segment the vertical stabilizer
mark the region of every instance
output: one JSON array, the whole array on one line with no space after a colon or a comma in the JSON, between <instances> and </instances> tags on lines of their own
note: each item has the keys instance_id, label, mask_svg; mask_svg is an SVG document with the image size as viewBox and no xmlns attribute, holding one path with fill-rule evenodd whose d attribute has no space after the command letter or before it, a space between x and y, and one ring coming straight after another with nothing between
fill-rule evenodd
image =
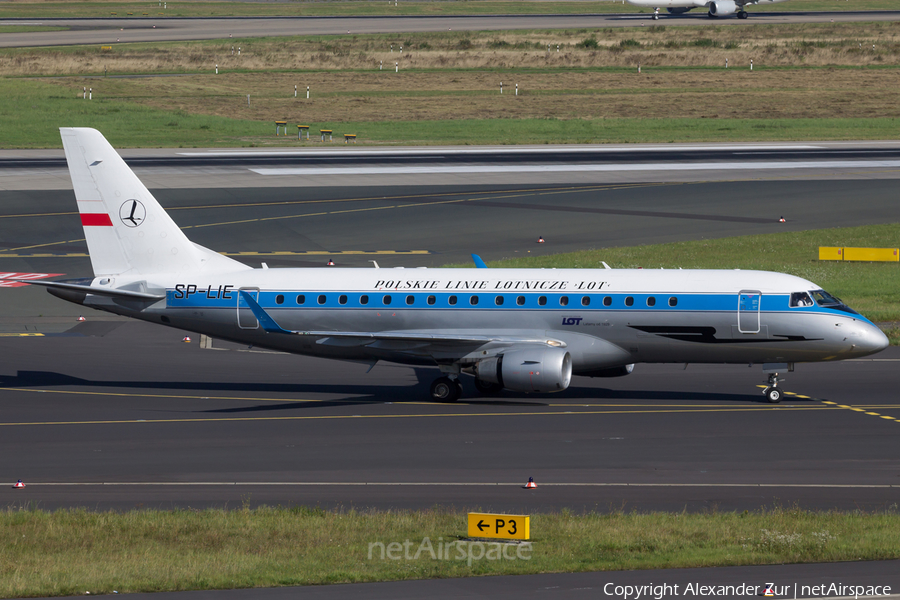
<instances>
[{"instance_id":1,"label":"vertical stabilizer","mask_svg":"<svg viewBox=\"0 0 900 600\"><path fill-rule=\"evenodd\" d=\"M129 275L140 278L156 274L196 273L201 270L225 268L236 269L247 268L242 264L195 245L187 238L99 131L88 128L60 128L61 135L81 219L95 276Z\"/></svg>"}]
</instances>

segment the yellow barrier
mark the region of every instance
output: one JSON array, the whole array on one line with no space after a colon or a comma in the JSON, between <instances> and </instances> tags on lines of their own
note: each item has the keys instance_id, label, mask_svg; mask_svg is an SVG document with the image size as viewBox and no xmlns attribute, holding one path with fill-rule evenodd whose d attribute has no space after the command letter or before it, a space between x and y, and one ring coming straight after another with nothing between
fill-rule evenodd
<instances>
[{"instance_id":1,"label":"yellow barrier","mask_svg":"<svg viewBox=\"0 0 900 600\"><path fill-rule=\"evenodd\" d=\"M844 248L844 261L887 261L900 262L900 251L896 248Z\"/></svg>"},{"instance_id":2,"label":"yellow barrier","mask_svg":"<svg viewBox=\"0 0 900 600\"><path fill-rule=\"evenodd\" d=\"M843 260L843 248L835 247L819 247L819 260L834 260L838 261Z\"/></svg>"},{"instance_id":3,"label":"yellow barrier","mask_svg":"<svg viewBox=\"0 0 900 600\"><path fill-rule=\"evenodd\" d=\"M890 262L900 262L900 249L896 248L857 248L819 247L819 260L867 261Z\"/></svg>"}]
</instances>

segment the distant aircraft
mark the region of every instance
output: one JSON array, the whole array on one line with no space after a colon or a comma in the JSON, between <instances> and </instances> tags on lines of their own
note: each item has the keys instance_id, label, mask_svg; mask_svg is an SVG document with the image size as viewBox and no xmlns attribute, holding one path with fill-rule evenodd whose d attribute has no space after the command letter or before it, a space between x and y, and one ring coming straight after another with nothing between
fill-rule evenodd
<instances>
[{"instance_id":1,"label":"distant aircraft","mask_svg":"<svg viewBox=\"0 0 900 600\"><path fill-rule=\"evenodd\" d=\"M783 2L789 0L627 0L630 4L643 7L651 7L655 9L652 19L659 19L659 9L665 7L669 14L678 15L683 14L695 8L707 8L709 17L726 16L736 14L741 19L745 19L749 16L744 7L751 5L768 4Z\"/></svg>"},{"instance_id":2,"label":"distant aircraft","mask_svg":"<svg viewBox=\"0 0 900 600\"><path fill-rule=\"evenodd\" d=\"M889 340L875 325L811 282L789 275L769 272L730 270L546 269L252 268L189 241L99 131L85 128L61 128L61 135L95 277L78 280L28 282L47 287L53 295L85 306L224 339L299 354L374 364L379 361L436 367L442 373L430 386L432 400L454 402L461 394L460 374L472 375L480 393L494 393L504 388L520 392L553 392L567 389L573 376L612 377L631 374L635 363L760 363L769 379L765 394L770 402L781 401L780 376L798 362L831 361L866 356L886 348Z\"/></svg>"}]
</instances>

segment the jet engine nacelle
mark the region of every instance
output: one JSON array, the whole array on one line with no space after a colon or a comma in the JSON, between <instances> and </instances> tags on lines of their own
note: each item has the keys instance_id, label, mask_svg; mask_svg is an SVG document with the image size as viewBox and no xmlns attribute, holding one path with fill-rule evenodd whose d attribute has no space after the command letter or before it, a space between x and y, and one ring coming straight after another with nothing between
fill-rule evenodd
<instances>
[{"instance_id":1,"label":"jet engine nacelle","mask_svg":"<svg viewBox=\"0 0 900 600\"><path fill-rule=\"evenodd\" d=\"M599 369L584 373L578 372L579 375L585 375L591 377L601 377L605 378L612 377L619 377L628 375L632 373L634 368L634 364L629 364L627 365Z\"/></svg>"},{"instance_id":2,"label":"jet engine nacelle","mask_svg":"<svg viewBox=\"0 0 900 600\"><path fill-rule=\"evenodd\" d=\"M499 356L481 360L476 364L475 375L480 380L498 384L507 389L524 392L555 392L565 390L571 382L572 370L571 354L560 348L537 348L510 351Z\"/></svg>"},{"instance_id":3,"label":"jet engine nacelle","mask_svg":"<svg viewBox=\"0 0 900 600\"><path fill-rule=\"evenodd\" d=\"M709 12L711 15L720 16L735 14L738 10L736 3L732 0L717 0L709 4Z\"/></svg>"}]
</instances>

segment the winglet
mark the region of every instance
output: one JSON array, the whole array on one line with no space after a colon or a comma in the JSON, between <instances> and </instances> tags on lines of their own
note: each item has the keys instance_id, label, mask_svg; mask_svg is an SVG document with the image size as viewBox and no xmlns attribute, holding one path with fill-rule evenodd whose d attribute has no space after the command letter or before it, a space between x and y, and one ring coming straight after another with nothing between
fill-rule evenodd
<instances>
[{"instance_id":1,"label":"winglet","mask_svg":"<svg viewBox=\"0 0 900 600\"><path fill-rule=\"evenodd\" d=\"M263 308L246 292L242 290L239 292L243 301L246 303L264 330L269 333L284 333L289 334L294 332L286 330L279 326Z\"/></svg>"},{"instance_id":2,"label":"winglet","mask_svg":"<svg viewBox=\"0 0 900 600\"><path fill-rule=\"evenodd\" d=\"M476 268L488 268L484 261L483 261L479 255L473 253L471 256L475 264Z\"/></svg>"}]
</instances>

